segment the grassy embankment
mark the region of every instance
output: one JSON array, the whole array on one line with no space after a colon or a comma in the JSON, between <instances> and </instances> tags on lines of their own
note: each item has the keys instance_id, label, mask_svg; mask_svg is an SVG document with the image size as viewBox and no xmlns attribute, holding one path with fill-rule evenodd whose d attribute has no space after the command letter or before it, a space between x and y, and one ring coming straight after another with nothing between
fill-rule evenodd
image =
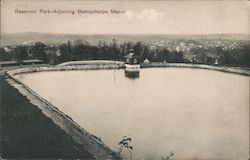
<instances>
[{"instance_id":1,"label":"grassy embankment","mask_svg":"<svg viewBox=\"0 0 250 160\"><path fill-rule=\"evenodd\" d=\"M86 151L82 145L75 143L71 137L64 131L60 128L50 119L45 116L37 107L30 103L27 98L21 95L16 89L9 85L4 76L0 76L0 102L1 106L0 111L0 136L1 140L0 147L1 158L12 159L20 158L24 159L33 158L59 159L74 159L78 158L83 159L89 159L92 157L90 153Z\"/></svg>"}]
</instances>

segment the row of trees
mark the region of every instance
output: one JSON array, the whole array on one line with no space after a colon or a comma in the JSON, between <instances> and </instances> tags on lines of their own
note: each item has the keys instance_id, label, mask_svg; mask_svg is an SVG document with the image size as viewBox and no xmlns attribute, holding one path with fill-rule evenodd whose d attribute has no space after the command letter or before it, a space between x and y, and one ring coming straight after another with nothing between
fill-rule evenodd
<instances>
[{"instance_id":1,"label":"row of trees","mask_svg":"<svg viewBox=\"0 0 250 160\"><path fill-rule=\"evenodd\" d=\"M218 65L233 66L239 66L246 67L250 67L250 44L246 44L238 48L230 49L224 49L221 47L211 47L207 49L201 48L195 48L191 50L191 59L189 55L189 59L184 52L184 56L185 62L199 63L204 64L213 64L218 63Z\"/></svg>"},{"instance_id":2,"label":"row of trees","mask_svg":"<svg viewBox=\"0 0 250 160\"><path fill-rule=\"evenodd\" d=\"M248 44L241 47L229 50L223 50L222 47L211 47L206 49L202 48L193 48L187 52L183 51L169 50L165 48L160 48L150 49L150 46L145 44L141 42L133 43L129 42L118 45L114 39L112 44L101 41L96 45L92 45L85 41L77 40L73 42L69 41L65 43L57 45L47 45L43 43L39 42L32 45L23 45L17 46L8 51L0 47L0 61L14 60L19 61L30 59L39 59L44 61L45 63L56 64L68 61L81 60L122 60L125 55L132 51L141 57L139 62L143 62L146 58L151 62L177 62L209 64L213 64L217 61L219 65L240 66L250 66L250 45Z\"/></svg>"},{"instance_id":3,"label":"row of trees","mask_svg":"<svg viewBox=\"0 0 250 160\"><path fill-rule=\"evenodd\" d=\"M49 47L44 44L40 42L39 42L34 45L29 46L25 45L20 45L13 48L12 50L8 51L4 50L4 48L0 48L0 61L5 61L14 60L18 61L30 59L38 59L42 60L46 62L48 62L49 58L50 58L48 52Z\"/></svg>"}]
</instances>

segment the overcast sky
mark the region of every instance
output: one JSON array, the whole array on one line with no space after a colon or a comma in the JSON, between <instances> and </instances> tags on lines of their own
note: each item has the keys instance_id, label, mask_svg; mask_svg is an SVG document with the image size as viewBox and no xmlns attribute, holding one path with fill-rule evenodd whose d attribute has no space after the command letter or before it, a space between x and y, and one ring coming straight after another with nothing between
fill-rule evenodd
<instances>
[{"instance_id":1,"label":"overcast sky","mask_svg":"<svg viewBox=\"0 0 250 160\"><path fill-rule=\"evenodd\" d=\"M38 1L26 0L27 1L21 0L17 1L11 0L3 0L1 3L1 29L2 33L31 32L55 33L86 34L124 34L128 33L145 34L196 34L231 33L239 33L250 34L250 1L187 1L189 2L183 1L83 1L77 0L73 1L49 0ZM15 9L22 10L32 10L47 9L52 10L56 9L77 11L78 9L87 10L106 10L110 11L111 9L120 10L124 10L126 14L76 14L43 14L38 13L34 14L27 14L15 13Z\"/></svg>"}]
</instances>

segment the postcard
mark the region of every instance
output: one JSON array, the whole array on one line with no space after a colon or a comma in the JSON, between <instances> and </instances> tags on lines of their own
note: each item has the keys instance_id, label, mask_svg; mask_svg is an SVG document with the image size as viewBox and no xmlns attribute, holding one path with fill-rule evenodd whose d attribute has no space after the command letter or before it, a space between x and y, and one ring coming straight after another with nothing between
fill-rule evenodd
<instances>
[{"instance_id":1,"label":"postcard","mask_svg":"<svg viewBox=\"0 0 250 160\"><path fill-rule=\"evenodd\" d=\"M0 102L1 106L0 115L0 159L77 159L116 160L120 159L129 160L191 160L214 159L225 160L231 159L244 160L249 160L250 83L250 0L237 1L215 0L211 1L147 0L126 1L106 0L37 0L1 0L0 82Z\"/></svg>"}]
</instances>

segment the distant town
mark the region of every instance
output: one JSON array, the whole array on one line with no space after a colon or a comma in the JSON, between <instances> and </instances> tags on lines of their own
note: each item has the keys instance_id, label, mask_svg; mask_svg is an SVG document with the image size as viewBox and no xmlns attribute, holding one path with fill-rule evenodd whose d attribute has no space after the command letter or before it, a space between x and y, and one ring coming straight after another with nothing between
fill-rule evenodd
<instances>
[{"instance_id":1,"label":"distant town","mask_svg":"<svg viewBox=\"0 0 250 160\"><path fill-rule=\"evenodd\" d=\"M41 41L31 37L31 41L27 37L20 41L20 36L12 41L15 43L6 42L5 45L1 45L0 52L0 56L1 66L15 65L19 65L23 62L34 63L57 64L68 61L85 60L116 60L123 61L123 57L129 53L133 52L140 57L140 63L145 62L149 63L151 62L174 63L187 63L202 64L241 67L250 68L250 43L249 39L231 38L226 38L222 36L216 36L208 38L200 36L201 37L168 37L160 36L151 38L146 36L140 38L140 36L135 37L129 35L125 36L93 36L90 35L86 37L72 36L67 39L67 36L62 36L57 39L56 37L52 38L41 38ZM13 36L8 39L14 39Z\"/></svg>"}]
</instances>

